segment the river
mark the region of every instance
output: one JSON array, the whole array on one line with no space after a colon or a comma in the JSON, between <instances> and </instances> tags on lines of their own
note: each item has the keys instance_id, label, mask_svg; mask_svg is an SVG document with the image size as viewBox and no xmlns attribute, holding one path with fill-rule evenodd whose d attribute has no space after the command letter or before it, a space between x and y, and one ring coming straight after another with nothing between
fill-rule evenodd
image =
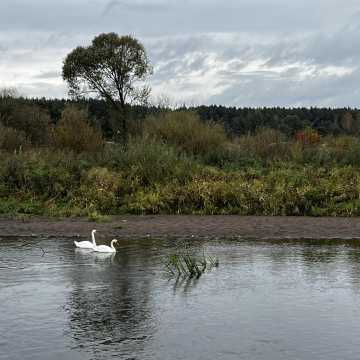
<instances>
[{"instance_id":1,"label":"river","mask_svg":"<svg viewBox=\"0 0 360 360\"><path fill-rule=\"evenodd\" d=\"M73 239L51 238L26 238L8 237L0 239L0 359L123 359L192 359L196 360L223 359L279 360L283 359L318 360L358 360L360 352L360 241L322 240L291 241L231 239L158 239L119 240L116 254L101 254L73 248ZM221 264L198 279L175 279L168 276L163 266L169 254L185 249L191 253L215 255Z\"/></svg>"}]
</instances>

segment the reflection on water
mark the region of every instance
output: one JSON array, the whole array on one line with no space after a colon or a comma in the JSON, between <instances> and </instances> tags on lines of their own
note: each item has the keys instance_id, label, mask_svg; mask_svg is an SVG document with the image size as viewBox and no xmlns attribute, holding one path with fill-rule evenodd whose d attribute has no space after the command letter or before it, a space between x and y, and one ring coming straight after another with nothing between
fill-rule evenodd
<instances>
[{"instance_id":1,"label":"reflection on water","mask_svg":"<svg viewBox=\"0 0 360 360\"><path fill-rule=\"evenodd\" d=\"M116 254L94 253L80 251L75 252L75 262L84 265L76 274L71 268L65 273L71 282L71 290L65 307L69 318L69 327L65 333L73 339L74 346L99 355L104 352L111 351L115 348L121 349L122 354L141 353L145 343L151 335L154 324L148 321L151 316L151 306L148 301L151 288L152 278L148 276L139 278L139 267L135 264L141 264L146 267L149 260L145 253L139 252L135 263L129 261L129 255L125 252L120 252Z\"/></svg>"},{"instance_id":2,"label":"reflection on water","mask_svg":"<svg viewBox=\"0 0 360 360\"><path fill-rule=\"evenodd\" d=\"M108 359L114 357L121 359L304 359L358 359L360 347L360 243L356 241L281 241L211 240L126 240L119 242L117 254L96 253L73 248L72 239L38 239L34 240L0 239L0 359ZM168 254L185 246L195 254L214 254L220 259L220 266L198 279L167 278L162 265Z\"/></svg>"}]
</instances>

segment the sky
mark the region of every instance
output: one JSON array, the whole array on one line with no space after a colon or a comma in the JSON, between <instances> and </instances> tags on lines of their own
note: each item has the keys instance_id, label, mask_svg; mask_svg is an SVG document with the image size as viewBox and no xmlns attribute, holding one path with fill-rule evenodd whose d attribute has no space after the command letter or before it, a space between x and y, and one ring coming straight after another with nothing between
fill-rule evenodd
<instances>
[{"instance_id":1,"label":"sky","mask_svg":"<svg viewBox=\"0 0 360 360\"><path fill-rule=\"evenodd\" d=\"M66 97L68 89L61 77L62 63L67 54L78 45L87 46L98 33L115 32L121 35L132 34L144 44L154 71L149 81L152 88L152 101L154 105L165 98L172 105L189 105L212 104L241 107L286 106L360 107L360 0L141 0L0 0L0 87L16 87L21 95L32 97Z\"/></svg>"}]
</instances>

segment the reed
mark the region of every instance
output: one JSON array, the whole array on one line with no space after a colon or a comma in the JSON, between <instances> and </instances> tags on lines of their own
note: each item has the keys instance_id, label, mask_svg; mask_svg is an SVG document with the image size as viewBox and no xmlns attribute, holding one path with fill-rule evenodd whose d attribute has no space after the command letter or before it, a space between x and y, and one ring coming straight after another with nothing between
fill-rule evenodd
<instances>
[{"instance_id":1,"label":"reed","mask_svg":"<svg viewBox=\"0 0 360 360\"><path fill-rule=\"evenodd\" d=\"M199 278L206 270L210 270L214 267L219 267L219 262L218 258L210 256L205 256L205 254L200 257L186 253L180 253L178 254L174 253L169 256L165 264L165 269L171 276L191 278Z\"/></svg>"}]
</instances>

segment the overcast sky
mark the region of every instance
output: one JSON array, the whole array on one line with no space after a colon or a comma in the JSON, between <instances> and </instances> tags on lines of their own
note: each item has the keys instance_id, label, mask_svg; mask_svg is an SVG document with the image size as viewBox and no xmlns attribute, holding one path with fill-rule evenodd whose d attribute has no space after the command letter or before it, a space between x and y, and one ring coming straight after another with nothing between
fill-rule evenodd
<instances>
[{"instance_id":1,"label":"overcast sky","mask_svg":"<svg viewBox=\"0 0 360 360\"><path fill-rule=\"evenodd\" d=\"M131 34L140 39L145 46L154 69L154 73L150 80L154 101L161 96L167 96L173 104L218 104L240 106L360 106L360 0L139 0L0 0L0 87L16 87L24 96L63 97L67 95L66 85L61 78L62 62L68 52L78 45L88 45L94 36L103 32L115 32L122 35Z\"/></svg>"}]
</instances>

